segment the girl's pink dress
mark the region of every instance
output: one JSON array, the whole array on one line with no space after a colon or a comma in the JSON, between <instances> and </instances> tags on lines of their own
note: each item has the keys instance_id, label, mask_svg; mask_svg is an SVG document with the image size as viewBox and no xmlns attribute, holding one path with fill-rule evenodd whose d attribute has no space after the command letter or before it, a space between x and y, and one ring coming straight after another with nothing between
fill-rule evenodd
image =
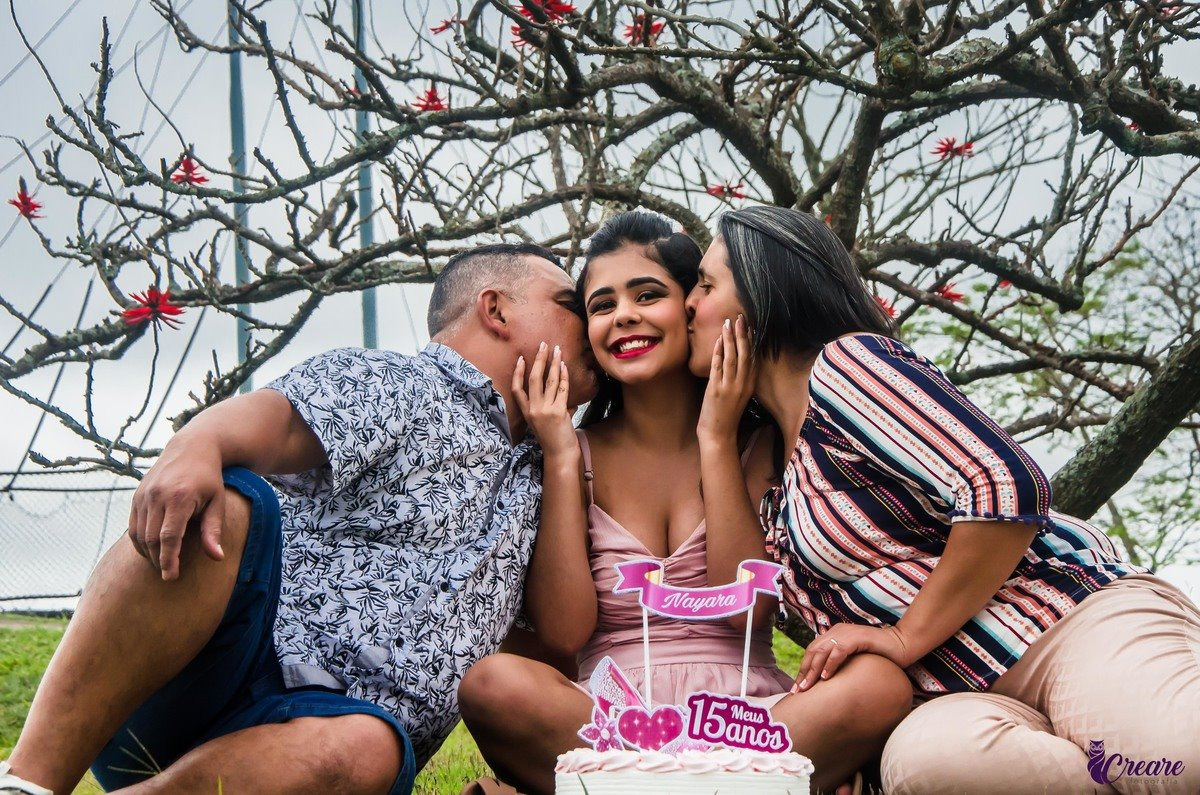
<instances>
[{"instance_id":1,"label":"girl's pink dress","mask_svg":"<svg viewBox=\"0 0 1200 795\"><path fill-rule=\"evenodd\" d=\"M585 431L579 430L578 435L583 455L589 502L588 514L589 558L598 600L597 629L579 656L579 682L585 685L599 661L609 655L638 690L644 694L642 611L635 594L616 595L611 591L617 580L615 564L636 559L657 559L664 564L664 583L682 587L708 587L706 572L706 547L705 522L701 522L689 538L665 559L652 555L635 537L593 501L591 455ZM687 622L649 614L651 696L654 703L686 704L686 694L701 690L736 695L740 692L744 634L724 620ZM777 667L771 645L770 626L753 632L750 652L747 693L755 702L770 706L787 694L795 680ZM746 452L753 447L753 437Z\"/></svg>"}]
</instances>

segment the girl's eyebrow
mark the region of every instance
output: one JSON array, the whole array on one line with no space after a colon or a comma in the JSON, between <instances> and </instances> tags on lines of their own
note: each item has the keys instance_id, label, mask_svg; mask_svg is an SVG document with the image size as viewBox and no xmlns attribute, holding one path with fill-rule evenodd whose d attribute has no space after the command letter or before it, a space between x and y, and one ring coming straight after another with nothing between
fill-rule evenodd
<instances>
[{"instance_id":1,"label":"girl's eyebrow","mask_svg":"<svg viewBox=\"0 0 1200 795\"><path fill-rule=\"evenodd\" d=\"M645 284L652 284L657 285L665 289L669 289L665 283L655 277L649 276L644 276L631 279L624 285L627 289L636 287ZM589 303L598 296L615 294L614 288L610 287L602 287L594 291L587 299Z\"/></svg>"}]
</instances>

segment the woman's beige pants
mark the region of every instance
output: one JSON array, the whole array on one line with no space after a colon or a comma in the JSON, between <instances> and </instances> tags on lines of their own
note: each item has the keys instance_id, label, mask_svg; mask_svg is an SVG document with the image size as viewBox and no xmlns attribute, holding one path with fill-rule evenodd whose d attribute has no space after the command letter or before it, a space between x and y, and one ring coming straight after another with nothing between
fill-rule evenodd
<instances>
[{"instance_id":1,"label":"woman's beige pants","mask_svg":"<svg viewBox=\"0 0 1200 795\"><path fill-rule=\"evenodd\" d=\"M885 747L882 764L883 785L889 795L1072 793L1163 793L1200 794L1200 609L1171 584L1150 575L1128 575L1089 596L1048 631L985 693L961 693L938 697L918 707L895 731Z\"/></svg>"}]
</instances>

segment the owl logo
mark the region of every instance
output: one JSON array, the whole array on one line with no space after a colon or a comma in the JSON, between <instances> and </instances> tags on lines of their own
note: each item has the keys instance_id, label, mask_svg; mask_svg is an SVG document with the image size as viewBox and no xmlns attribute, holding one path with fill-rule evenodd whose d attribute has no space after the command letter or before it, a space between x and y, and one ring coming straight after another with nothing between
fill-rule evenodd
<instances>
[{"instance_id":1,"label":"owl logo","mask_svg":"<svg viewBox=\"0 0 1200 795\"><path fill-rule=\"evenodd\" d=\"M1089 773L1092 779L1102 785L1106 785L1110 784L1107 774L1106 758L1104 740L1092 740L1089 742L1088 757L1088 767Z\"/></svg>"}]
</instances>

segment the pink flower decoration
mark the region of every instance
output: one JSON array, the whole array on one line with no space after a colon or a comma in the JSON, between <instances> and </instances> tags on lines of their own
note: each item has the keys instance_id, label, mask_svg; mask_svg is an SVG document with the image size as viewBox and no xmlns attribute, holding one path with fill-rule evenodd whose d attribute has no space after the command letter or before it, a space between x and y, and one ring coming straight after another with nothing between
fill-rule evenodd
<instances>
[{"instance_id":1,"label":"pink flower decoration","mask_svg":"<svg viewBox=\"0 0 1200 795\"><path fill-rule=\"evenodd\" d=\"M581 729L577 734L583 739L590 743L595 751L600 752L611 750L621 750L623 746L617 728L616 721L612 720L602 711L597 707L593 707L592 722Z\"/></svg>"}]
</instances>

